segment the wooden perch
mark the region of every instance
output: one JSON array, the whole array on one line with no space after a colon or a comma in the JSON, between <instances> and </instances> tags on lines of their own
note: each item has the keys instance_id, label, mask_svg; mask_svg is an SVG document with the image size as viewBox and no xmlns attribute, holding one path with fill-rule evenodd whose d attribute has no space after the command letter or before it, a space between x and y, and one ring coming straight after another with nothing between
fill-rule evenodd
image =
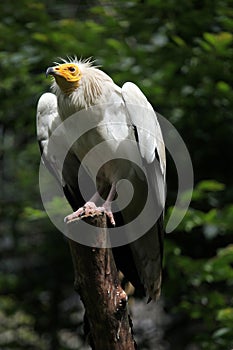
<instances>
[{"instance_id":1,"label":"wooden perch","mask_svg":"<svg viewBox=\"0 0 233 350\"><path fill-rule=\"evenodd\" d=\"M85 316L88 322L89 334L89 343L93 350L136 350L136 344L134 341L132 331L132 325L127 308L127 296L121 286L111 248L93 248L79 244L70 239L69 241L73 261L75 277L75 289L79 294L83 302L86 312ZM97 227L101 227L99 238L100 242L105 242L108 236L106 220L106 216L101 216L95 219L91 218L86 219L87 222L93 224Z\"/></svg>"}]
</instances>

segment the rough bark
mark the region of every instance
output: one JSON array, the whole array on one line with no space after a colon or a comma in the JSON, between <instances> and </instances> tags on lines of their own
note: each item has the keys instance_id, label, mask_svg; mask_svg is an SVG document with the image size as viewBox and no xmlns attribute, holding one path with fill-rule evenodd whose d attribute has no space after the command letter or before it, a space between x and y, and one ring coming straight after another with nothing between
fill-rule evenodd
<instances>
[{"instance_id":1,"label":"rough bark","mask_svg":"<svg viewBox=\"0 0 233 350\"><path fill-rule=\"evenodd\" d=\"M127 296L121 287L111 248L93 248L79 244L69 239L70 247L73 261L75 277L75 289L79 294L83 302L86 312L85 317L87 321L89 334L88 339L93 350L136 350L136 345L133 338L132 325L127 308ZM96 219L88 218L89 223L95 224L95 226L102 228L99 237L100 242L104 242L107 238L106 217L102 216Z\"/></svg>"}]
</instances>

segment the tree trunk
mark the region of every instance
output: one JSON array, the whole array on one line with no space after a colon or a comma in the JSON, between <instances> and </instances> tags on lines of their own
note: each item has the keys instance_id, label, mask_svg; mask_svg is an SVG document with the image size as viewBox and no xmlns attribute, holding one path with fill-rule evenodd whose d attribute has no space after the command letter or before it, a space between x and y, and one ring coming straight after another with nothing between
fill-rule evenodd
<instances>
[{"instance_id":1,"label":"tree trunk","mask_svg":"<svg viewBox=\"0 0 233 350\"><path fill-rule=\"evenodd\" d=\"M75 277L75 289L79 294L83 302L86 312L85 317L88 323L89 333L88 337L89 343L94 350L136 350L136 345L133 338L132 329L132 324L128 314L127 303L127 296L121 287L113 255L111 249L107 248L93 248L85 246L71 240L69 240L70 247L73 261ZM102 228L99 237L100 242L105 242L108 236L106 221L106 217L102 216L94 219L90 218L86 219L87 222Z\"/></svg>"}]
</instances>

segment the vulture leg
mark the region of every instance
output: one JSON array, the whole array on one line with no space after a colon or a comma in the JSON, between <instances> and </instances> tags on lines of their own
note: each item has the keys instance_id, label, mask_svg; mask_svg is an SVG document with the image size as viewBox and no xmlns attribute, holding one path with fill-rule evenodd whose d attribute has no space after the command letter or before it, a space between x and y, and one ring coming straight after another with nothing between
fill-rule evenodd
<instances>
[{"instance_id":1,"label":"vulture leg","mask_svg":"<svg viewBox=\"0 0 233 350\"><path fill-rule=\"evenodd\" d=\"M104 211L108 218L109 218L112 225L115 226L115 222L113 214L111 208L111 202L113 201L116 194L116 186L114 182L111 187L110 191L106 200L103 205Z\"/></svg>"},{"instance_id":2,"label":"vulture leg","mask_svg":"<svg viewBox=\"0 0 233 350\"><path fill-rule=\"evenodd\" d=\"M88 217L92 217L102 215L105 213L106 215L109 219L112 225L115 226L115 222L113 214L111 210L111 203L115 196L116 192L116 188L115 184L112 184L111 188L107 197L107 198L102 207L97 207L95 203L100 197L99 193L97 191L93 196L90 201L86 202L84 206L78 209L78 210L67 216L64 218L65 223L69 223Z\"/></svg>"}]
</instances>

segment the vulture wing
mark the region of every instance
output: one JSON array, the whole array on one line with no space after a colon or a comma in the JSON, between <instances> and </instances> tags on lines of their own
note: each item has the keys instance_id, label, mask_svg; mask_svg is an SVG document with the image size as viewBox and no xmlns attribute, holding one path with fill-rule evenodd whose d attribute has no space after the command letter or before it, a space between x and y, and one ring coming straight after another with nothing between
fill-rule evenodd
<instances>
[{"instance_id":1,"label":"vulture wing","mask_svg":"<svg viewBox=\"0 0 233 350\"><path fill-rule=\"evenodd\" d=\"M43 160L45 165L54 176L57 180L60 185L63 183L61 168L52 154L49 154L49 150L48 148L49 142L49 138L53 132L61 123L61 121L57 109L57 99L55 95L51 93L44 93L40 98L37 107L37 137L39 145Z\"/></svg>"},{"instance_id":2,"label":"vulture wing","mask_svg":"<svg viewBox=\"0 0 233 350\"><path fill-rule=\"evenodd\" d=\"M165 195L166 191L165 176L166 167L165 150L162 134L156 115L152 107L146 98L137 86L133 83L127 82L122 86L122 94L130 121L134 125L136 137L146 172L148 183L148 191L152 192L151 194L158 212L154 216L158 215L158 219L150 230L144 236L130 244L137 270L141 280L146 287L147 291L151 298L155 299L160 295L162 262L163 250L163 210L165 203Z\"/></svg>"},{"instance_id":3,"label":"vulture wing","mask_svg":"<svg viewBox=\"0 0 233 350\"><path fill-rule=\"evenodd\" d=\"M76 210L85 203L77 186L78 182L78 171L80 166L80 162L74 153L70 150L67 154L64 163L60 162L59 150L64 149L68 149L65 131L61 126L62 122L57 109L57 98L55 94L51 93L44 93L40 98L37 107L37 137L44 164L50 172L56 179L59 185L62 186L65 196L74 210ZM49 137L53 134L52 149L50 146Z\"/></svg>"}]
</instances>

